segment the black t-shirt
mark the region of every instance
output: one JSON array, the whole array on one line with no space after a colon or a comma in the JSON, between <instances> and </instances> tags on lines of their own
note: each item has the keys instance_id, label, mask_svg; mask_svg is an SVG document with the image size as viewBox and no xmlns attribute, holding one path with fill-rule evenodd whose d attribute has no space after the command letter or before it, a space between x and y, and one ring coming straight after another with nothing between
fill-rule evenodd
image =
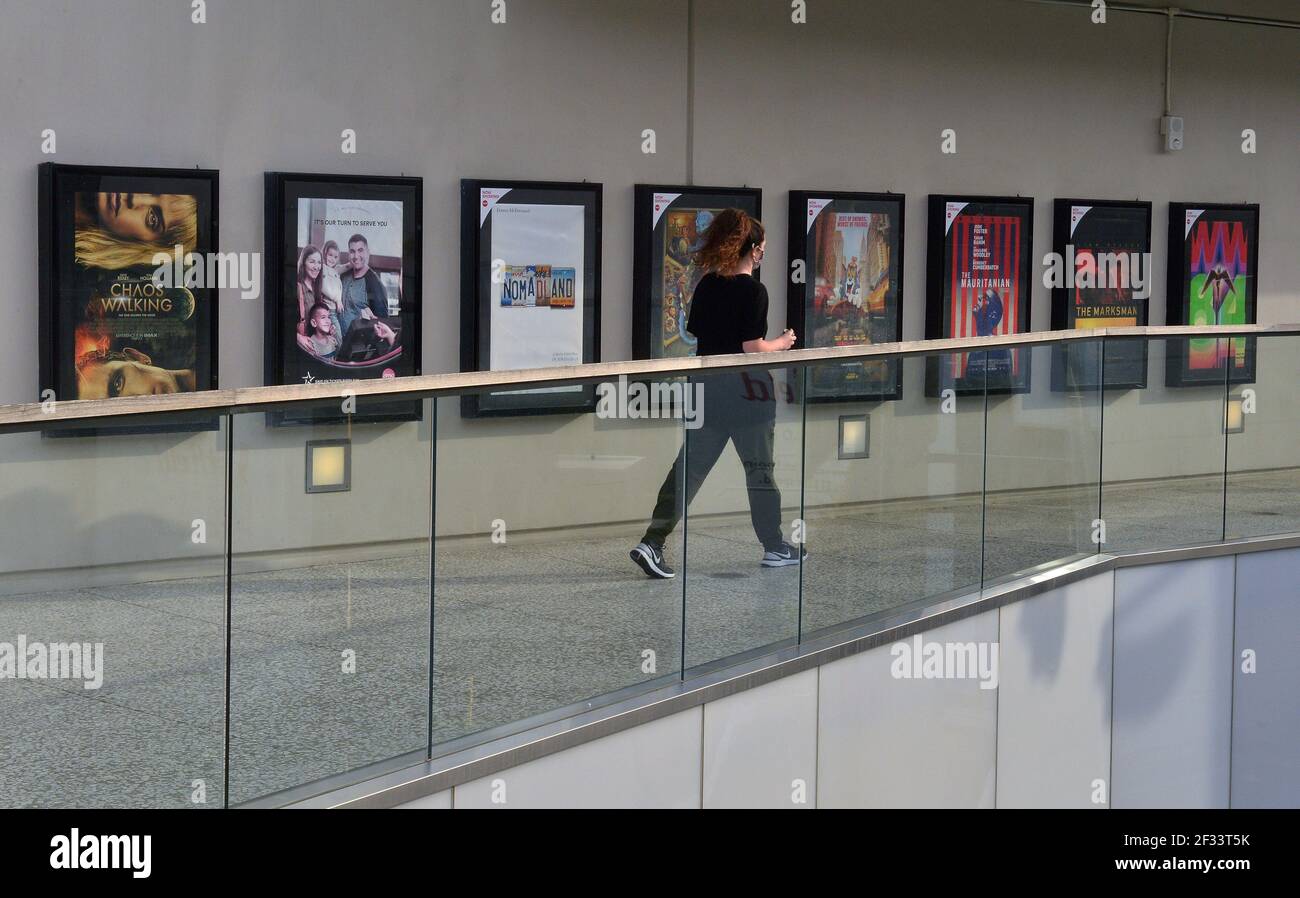
<instances>
[{"instance_id":1,"label":"black t-shirt","mask_svg":"<svg viewBox=\"0 0 1300 898\"><path fill-rule=\"evenodd\" d=\"M692 300L686 330L697 338L697 356L743 353L743 342L767 337L768 294L765 287L751 275L745 274L728 277L713 273L704 276L696 287Z\"/></svg>"}]
</instances>

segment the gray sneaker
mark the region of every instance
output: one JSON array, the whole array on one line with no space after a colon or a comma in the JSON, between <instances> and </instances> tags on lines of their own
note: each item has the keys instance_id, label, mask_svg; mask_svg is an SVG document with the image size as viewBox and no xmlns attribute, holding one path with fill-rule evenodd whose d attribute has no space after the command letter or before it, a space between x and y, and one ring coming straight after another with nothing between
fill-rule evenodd
<instances>
[{"instance_id":1,"label":"gray sneaker","mask_svg":"<svg viewBox=\"0 0 1300 898\"><path fill-rule=\"evenodd\" d=\"M783 541L779 549L765 551L760 564L765 567L781 567L799 564L803 560L808 557L807 550L802 547L797 549L787 542Z\"/></svg>"}]
</instances>

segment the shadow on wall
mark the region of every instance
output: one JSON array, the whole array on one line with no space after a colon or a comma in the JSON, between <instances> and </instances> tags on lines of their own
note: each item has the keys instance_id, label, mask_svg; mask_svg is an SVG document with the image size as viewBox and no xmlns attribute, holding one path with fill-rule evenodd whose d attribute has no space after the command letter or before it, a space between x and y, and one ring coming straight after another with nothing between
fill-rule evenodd
<instances>
[{"instance_id":1,"label":"shadow on wall","mask_svg":"<svg viewBox=\"0 0 1300 898\"><path fill-rule=\"evenodd\" d=\"M1030 651L1029 668L1031 676L1038 680L1051 681L1058 677L1063 657L1067 619L1067 602L1060 598L1040 603L1036 614L1025 614L1020 617L1021 638Z\"/></svg>"},{"instance_id":2,"label":"shadow on wall","mask_svg":"<svg viewBox=\"0 0 1300 898\"><path fill-rule=\"evenodd\" d=\"M1197 644L1192 611L1181 608L1174 616L1160 615L1164 603L1150 602L1145 610L1140 603L1135 603L1130 612L1123 642L1123 657L1140 662L1144 683L1136 703L1131 696L1118 703L1118 708L1112 707L1112 717L1121 709L1126 720L1139 721L1153 715L1177 692L1178 685L1191 671L1189 648ZM1099 659L1098 678L1107 689L1111 688L1111 676ZM1111 633L1109 627L1101 636L1109 642Z\"/></svg>"}]
</instances>

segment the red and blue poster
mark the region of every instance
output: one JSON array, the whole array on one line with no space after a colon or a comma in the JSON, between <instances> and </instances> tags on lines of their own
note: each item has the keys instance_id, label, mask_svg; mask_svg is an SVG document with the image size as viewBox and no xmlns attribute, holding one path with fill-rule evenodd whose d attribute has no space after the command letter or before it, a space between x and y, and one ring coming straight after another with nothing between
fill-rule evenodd
<instances>
[{"instance_id":1,"label":"red and blue poster","mask_svg":"<svg viewBox=\"0 0 1300 898\"><path fill-rule=\"evenodd\" d=\"M927 339L986 337L1023 333L1029 330L1030 242L1032 227L1032 199L932 197L927 316ZM948 387L959 393L990 391L1013 392L1028 390L1027 356L1016 350L1001 348L982 352L958 353L945 357L927 379L927 394L934 395Z\"/></svg>"}]
</instances>

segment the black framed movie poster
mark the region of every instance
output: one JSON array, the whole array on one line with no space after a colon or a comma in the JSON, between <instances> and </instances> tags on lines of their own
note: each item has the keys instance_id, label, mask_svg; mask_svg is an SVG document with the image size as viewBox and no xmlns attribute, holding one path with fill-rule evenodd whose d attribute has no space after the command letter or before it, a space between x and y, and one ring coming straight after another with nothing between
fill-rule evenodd
<instances>
[{"instance_id":1,"label":"black framed movie poster","mask_svg":"<svg viewBox=\"0 0 1300 898\"><path fill-rule=\"evenodd\" d=\"M1030 329L1031 265L1034 198L1014 197L931 195L928 204L926 339L962 338L1027 333ZM937 397L950 388L957 395L1026 393L1030 386L1030 352L1007 347L931 358L927 361L926 396Z\"/></svg>"},{"instance_id":2,"label":"black framed movie poster","mask_svg":"<svg viewBox=\"0 0 1300 898\"><path fill-rule=\"evenodd\" d=\"M332 383L344 388L349 382L421 374L421 302L422 180L418 178L309 174L272 172L265 175L266 199L265 379L267 384ZM359 399L352 421L415 420L420 414L420 401ZM345 417L310 409L304 412L276 412L273 422L339 420Z\"/></svg>"},{"instance_id":3,"label":"black framed movie poster","mask_svg":"<svg viewBox=\"0 0 1300 898\"><path fill-rule=\"evenodd\" d=\"M1153 273L1150 250L1151 202L1059 199L1054 202L1053 234L1054 266L1049 273L1052 285L1052 330L1083 330L1106 327L1146 326ZM1139 389L1147 386L1147 344L1146 340L1108 340L1102 358L1100 341L1065 345L1053 353L1052 384L1053 390L1092 390L1104 383L1104 389Z\"/></svg>"},{"instance_id":4,"label":"black framed movie poster","mask_svg":"<svg viewBox=\"0 0 1300 898\"><path fill-rule=\"evenodd\" d=\"M462 247L461 283L462 309L461 371L507 370L576 365L599 361L599 318L602 185L591 183L464 179L461 183ZM481 393L462 397L462 416L469 417L588 412L596 409L594 385L565 386Z\"/></svg>"},{"instance_id":5,"label":"black framed movie poster","mask_svg":"<svg viewBox=\"0 0 1300 898\"><path fill-rule=\"evenodd\" d=\"M714 216L725 208L738 208L761 220L761 188L704 187L638 184L635 188L634 213L633 356L638 359L692 357L696 352L696 339L685 330L694 289L705 273L696 267L692 258Z\"/></svg>"},{"instance_id":6,"label":"black framed movie poster","mask_svg":"<svg viewBox=\"0 0 1300 898\"><path fill-rule=\"evenodd\" d=\"M1245 325L1258 323L1256 316L1259 204L1170 203L1166 319L1168 325ZM1170 342L1166 352L1166 385L1172 387L1230 383L1252 383L1255 378L1255 339L1241 337L1230 339L1196 339Z\"/></svg>"},{"instance_id":7,"label":"black framed movie poster","mask_svg":"<svg viewBox=\"0 0 1300 898\"><path fill-rule=\"evenodd\" d=\"M787 327L794 330L804 348L824 348L897 342L901 340L904 213L905 199L902 194L818 191L791 191L789 195L789 251L790 267L787 298ZM807 369L806 398L812 402L893 400L901 397L901 363L897 360L822 363Z\"/></svg>"},{"instance_id":8,"label":"black framed movie poster","mask_svg":"<svg viewBox=\"0 0 1300 898\"><path fill-rule=\"evenodd\" d=\"M58 400L84 400L205 390L217 388L217 284L208 261L217 252L218 172L210 170L103 167L46 163L39 168L39 321L40 389ZM142 426L132 432L176 428Z\"/></svg>"}]
</instances>

